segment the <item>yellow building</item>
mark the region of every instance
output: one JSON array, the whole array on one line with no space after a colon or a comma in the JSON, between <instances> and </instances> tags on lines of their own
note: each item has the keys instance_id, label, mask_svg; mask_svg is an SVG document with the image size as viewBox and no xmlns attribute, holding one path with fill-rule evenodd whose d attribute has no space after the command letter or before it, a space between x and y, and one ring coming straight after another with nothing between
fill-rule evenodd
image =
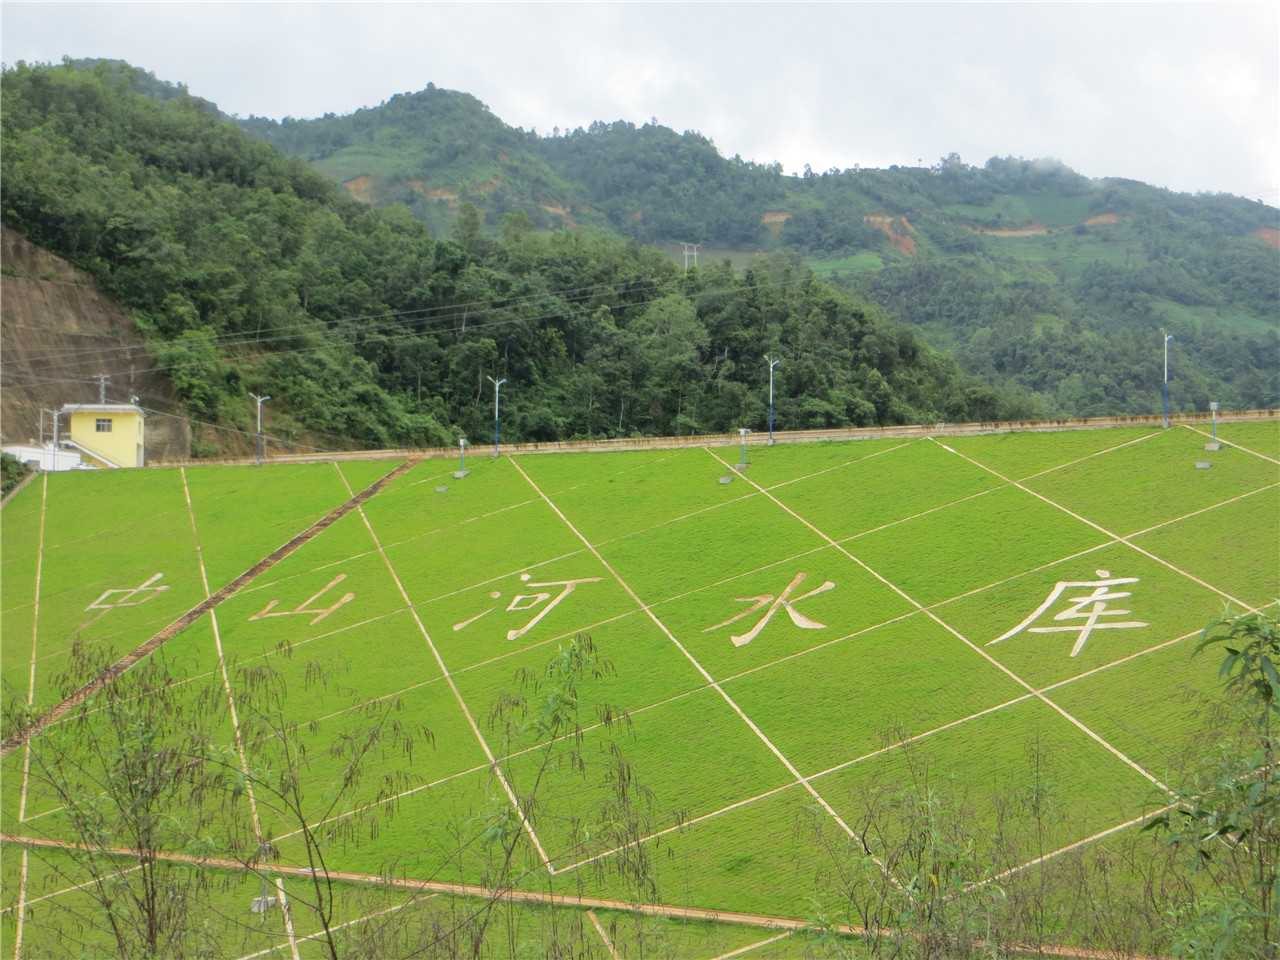
<instances>
[{"instance_id":1,"label":"yellow building","mask_svg":"<svg viewBox=\"0 0 1280 960\"><path fill-rule=\"evenodd\" d=\"M105 468L142 467L145 461L144 412L140 407L130 404L99 403L95 404L66 404L59 413L65 418L69 428L66 444L80 451L86 462Z\"/></svg>"}]
</instances>

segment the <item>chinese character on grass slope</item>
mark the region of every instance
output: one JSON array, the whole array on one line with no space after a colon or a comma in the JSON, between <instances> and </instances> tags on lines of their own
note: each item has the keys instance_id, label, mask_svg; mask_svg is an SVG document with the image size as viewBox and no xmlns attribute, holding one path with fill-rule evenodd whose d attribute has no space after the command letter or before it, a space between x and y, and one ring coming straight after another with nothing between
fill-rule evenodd
<instances>
[{"instance_id":1,"label":"chinese character on grass slope","mask_svg":"<svg viewBox=\"0 0 1280 960\"><path fill-rule=\"evenodd\" d=\"M163 577L163 573L157 573L137 587L133 588L107 590L93 602L86 607L86 611L94 609L108 610L123 607L140 605L168 590L168 585L152 586ZM114 598L111 603L105 602L110 598Z\"/></svg>"},{"instance_id":2,"label":"chinese character on grass slope","mask_svg":"<svg viewBox=\"0 0 1280 960\"><path fill-rule=\"evenodd\" d=\"M520 578L528 588L547 587L563 587L560 593L553 598L550 592L540 592L532 594L517 594L506 607L507 611L531 611L550 599L550 601L521 628L507 630L507 640L515 640L522 636L541 621L548 613L573 592L579 584L600 581L600 577L584 578L574 580L533 583L528 582L532 577L528 574L522 574ZM453 631L459 631L496 609L496 605L472 617L453 625ZM489 594L492 599L499 599L502 595L500 591L494 591Z\"/></svg>"},{"instance_id":3,"label":"chinese character on grass slope","mask_svg":"<svg viewBox=\"0 0 1280 960\"><path fill-rule=\"evenodd\" d=\"M309 606L331 589L346 579L347 574L339 574L323 588L301 603L294 610L274 611L280 601L276 599L270 600L265 608L247 619L251 621L268 618L297 615L313 615L313 619L309 621L310 625L314 625L354 598L355 594L349 591L329 607L314 609Z\"/></svg>"},{"instance_id":4,"label":"chinese character on grass slope","mask_svg":"<svg viewBox=\"0 0 1280 960\"><path fill-rule=\"evenodd\" d=\"M1100 618L1126 616L1132 611L1120 609L1108 609L1106 601L1122 599L1131 596L1130 591L1111 591L1111 587L1139 582L1139 578L1111 578L1108 570L1095 571L1100 580L1092 581L1059 581L1042 604L1017 626L986 645L992 645L1012 637L1025 629L1032 633L1078 632L1070 657L1076 657L1093 631L1103 629L1123 629L1149 626L1145 621L1110 621L1100 622ZM1029 626L1053 606L1067 589L1092 588L1092 592L1086 595L1066 597L1071 605L1054 616L1054 622L1080 621L1066 625L1033 627Z\"/></svg>"},{"instance_id":5,"label":"chinese character on grass slope","mask_svg":"<svg viewBox=\"0 0 1280 960\"><path fill-rule=\"evenodd\" d=\"M767 595L734 598L738 602L754 602L752 606L738 615L711 627L706 628L701 632L709 632L731 624L755 612L768 603L768 609L764 615L749 631L741 635L730 635L734 646L742 646L750 642L763 630L779 607L784 607L795 626L805 629L821 629L827 626L809 618L795 610L793 604L833 588L835 584L828 580L818 587L800 596L792 598L791 594L808 576L800 571L779 596Z\"/></svg>"}]
</instances>

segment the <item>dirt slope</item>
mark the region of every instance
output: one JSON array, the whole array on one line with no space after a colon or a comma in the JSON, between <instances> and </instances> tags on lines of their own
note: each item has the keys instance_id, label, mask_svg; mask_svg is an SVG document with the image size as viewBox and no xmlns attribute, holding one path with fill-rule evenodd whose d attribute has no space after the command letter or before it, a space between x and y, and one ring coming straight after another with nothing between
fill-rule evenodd
<instances>
[{"instance_id":1,"label":"dirt slope","mask_svg":"<svg viewBox=\"0 0 1280 960\"><path fill-rule=\"evenodd\" d=\"M130 314L96 288L89 276L7 227L0 227L0 262L5 270L0 280L0 437L6 443L22 443L40 439L40 409L59 409L66 403L99 402L99 374L107 374L107 402L127 402L136 395L139 405L152 413L147 422L147 461L188 457L191 433L168 378L156 372Z\"/></svg>"}]
</instances>

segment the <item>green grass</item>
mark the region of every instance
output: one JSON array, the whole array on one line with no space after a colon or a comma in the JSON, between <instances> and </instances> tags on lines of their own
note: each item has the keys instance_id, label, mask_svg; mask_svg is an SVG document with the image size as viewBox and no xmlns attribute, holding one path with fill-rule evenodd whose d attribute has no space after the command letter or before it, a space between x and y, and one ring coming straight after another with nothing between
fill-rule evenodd
<instances>
[{"instance_id":1,"label":"green grass","mask_svg":"<svg viewBox=\"0 0 1280 960\"><path fill-rule=\"evenodd\" d=\"M656 605L654 612L704 668L718 679L728 678L833 642L911 613L914 606L838 548L829 546L775 562ZM795 612L808 619L797 624L781 606L769 617L770 605L781 603L784 593Z\"/></svg>"},{"instance_id":2,"label":"green grass","mask_svg":"<svg viewBox=\"0 0 1280 960\"><path fill-rule=\"evenodd\" d=\"M924 614L918 614L856 635L798 657L774 663L725 683L725 690L807 777L857 759L904 737L915 736L1026 694L1025 690ZM907 716L900 705L909 699L917 705Z\"/></svg>"},{"instance_id":3,"label":"green grass","mask_svg":"<svg viewBox=\"0 0 1280 960\"><path fill-rule=\"evenodd\" d=\"M1167 316L1185 323L1193 324L1197 331L1201 331L1206 325L1221 325L1243 336L1260 337L1276 330L1276 323L1274 319L1259 316L1244 310L1202 305L1188 305L1169 300L1153 298L1151 302L1152 307Z\"/></svg>"},{"instance_id":4,"label":"green grass","mask_svg":"<svg viewBox=\"0 0 1280 960\"><path fill-rule=\"evenodd\" d=\"M1070 226L1082 223L1089 218L1089 210L1090 198L1086 196L1076 197L1046 195L1027 195L1023 200L1032 217L1050 228Z\"/></svg>"},{"instance_id":5,"label":"green grass","mask_svg":"<svg viewBox=\"0 0 1280 960\"><path fill-rule=\"evenodd\" d=\"M799 917L806 917L811 904L813 878L829 866L826 855L806 827L812 797L796 785L781 792L690 825L647 844L660 899L710 909L732 902L739 911ZM626 894L626 886L613 876L598 877L588 870L582 869L557 876L557 885L567 893L582 885L589 895L617 896Z\"/></svg>"},{"instance_id":6,"label":"green grass","mask_svg":"<svg viewBox=\"0 0 1280 960\"><path fill-rule=\"evenodd\" d=\"M234 466L184 470L190 494L210 589L215 591L350 498L341 476L333 464L306 464L285 468L275 464L266 467Z\"/></svg>"},{"instance_id":7,"label":"green grass","mask_svg":"<svg viewBox=\"0 0 1280 960\"><path fill-rule=\"evenodd\" d=\"M1116 543L998 583L940 606L935 612L960 633L1023 680L1038 688L1073 677L1198 630L1220 610L1223 597L1128 546ZM1053 620L1071 606L1070 598L1091 595L1093 587L1063 588L1060 600L1019 632L998 641L1023 623L1051 595L1057 583L1086 583L1117 578L1137 578L1137 582L1115 586L1110 590L1130 593L1129 597L1105 601L1108 610L1129 610L1129 615L1100 615L1098 623L1146 623L1144 627L1104 627L1092 631L1075 657L1071 654L1081 633L1074 628L1084 622L1078 619ZM1073 627L1062 632L1036 633L1031 628Z\"/></svg>"},{"instance_id":8,"label":"green grass","mask_svg":"<svg viewBox=\"0 0 1280 960\"><path fill-rule=\"evenodd\" d=\"M1000 487L1002 481L989 472L959 459L931 441L923 440L770 490L778 500L805 518L832 539L843 540Z\"/></svg>"},{"instance_id":9,"label":"green grass","mask_svg":"<svg viewBox=\"0 0 1280 960\"><path fill-rule=\"evenodd\" d=\"M1154 529L1133 539L1134 545L1150 552L1205 583L1215 586L1244 605L1260 606L1277 600L1277 559L1275 544L1280 541L1280 510L1276 510L1277 488L1273 486L1248 495L1239 500L1214 507Z\"/></svg>"},{"instance_id":10,"label":"green grass","mask_svg":"<svg viewBox=\"0 0 1280 960\"><path fill-rule=\"evenodd\" d=\"M1280 459L1280 423L1271 421L1218 424L1217 435L1219 440L1238 445L1254 452L1273 459ZM1213 430L1211 425L1208 431L1210 435L1207 439L1212 440Z\"/></svg>"},{"instance_id":11,"label":"green grass","mask_svg":"<svg viewBox=\"0 0 1280 960\"><path fill-rule=\"evenodd\" d=\"M1127 443L1135 443L1153 435L1153 430L1140 428L1094 431L1058 431L1054 432L990 434L980 436L947 438L944 443L1009 480L1019 481L1113 449Z\"/></svg>"},{"instance_id":12,"label":"green grass","mask_svg":"<svg viewBox=\"0 0 1280 960\"><path fill-rule=\"evenodd\" d=\"M602 557L627 581L643 602L652 604L822 546L823 539L760 494L607 543L600 550Z\"/></svg>"},{"instance_id":13,"label":"green grass","mask_svg":"<svg viewBox=\"0 0 1280 960\"><path fill-rule=\"evenodd\" d=\"M542 490L589 541L598 544L749 495L752 489L743 483L720 484L717 479L725 473L723 466L701 449L693 449L646 455L646 463L631 455L593 454L604 462L590 465L595 476L569 485L563 475L563 458L548 455L519 458L520 466L541 489L540 476L546 475L556 491Z\"/></svg>"},{"instance_id":14,"label":"green grass","mask_svg":"<svg viewBox=\"0 0 1280 960\"><path fill-rule=\"evenodd\" d=\"M1117 822L1121 810L1134 815L1155 796L1150 782L1039 700L1025 700L1001 710L981 716L901 748L891 750L814 781L847 823L866 822L866 817L896 794L933 790L966 821L976 851L986 852L1003 816L1026 817L1016 806L1036 784L1038 759L1042 776L1051 780L1055 805L1069 816L1047 826L1045 841L1051 848L1080 839ZM905 840L904 827L891 813L878 821L878 834L870 841L873 851L886 855Z\"/></svg>"},{"instance_id":15,"label":"green grass","mask_svg":"<svg viewBox=\"0 0 1280 960\"><path fill-rule=\"evenodd\" d=\"M933 604L988 585L1098 545L1107 539L1102 533L1021 490L1006 486L982 495L843 542L845 548L920 604Z\"/></svg>"},{"instance_id":16,"label":"green grass","mask_svg":"<svg viewBox=\"0 0 1280 960\"><path fill-rule=\"evenodd\" d=\"M1022 198L1009 195L1000 195L990 204L980 206L971 204L953 204L942 208L942 212L948 216L964 220L977 220L990 229L1008 228L1013 229L1026 225L1035 218Z\"/></svg>"},{"instance_id":17,"label":"green grass","mask_svg":"<svg viewBox=\"0 0 1280 960\"><path fill-rule=\"evenodd\" d=\"M1134 817L1158 795L1149 781L1061 713L1065 712L1153 776L1173 782L1202 744L1217 685L1214 662L1188 656L1196 634L1230 596L1255 606L1280 594L1276 463L1228 445L1209 455L1195 430L1133 430L988 435L945 440L749 445L747 473L721 485L739 447L468 459L471 476L455 480L456 460L427 460L273 567L163 649L192 696L220 688L219 642L238 704L251 711L253 670L271 665L287 689L277 720L297 724L308 755L308 811L347 810L395 782L413 791L356 819L332 850L334 867L477 883L496 876L498 852L478 839L505 795L487 768L486 746L527 796L542 754L530 729L506 728L490 711L506 692L526 696L547 682L546 663L578 633L590 633L615 672L580 684L581 741L561 743L529 816L560 868L603 849L604 804L623 775L653 793L641 836L694 820L643 844L664 902L805 918L821 881L838 868L825 842L845 835L787 769L784 756L849 823L864 823L869 801L926 783L965 816L980 852L1000 825L1029 829L1022 804L1037 772L1052 788L1052 812L1035 842L1046 850ZM37 642L37 700L49 703L88 602L161 571L172 588L144 605L107 612L81 638L124 652L205 596L199 561L215 589L398 464L382 462L51 475L36 625L36 562L44 497L37 483L4 508L0 638L6 696L25 701L34 624ZM1067 588L1055 608L998 644L1061 583L1103 578L1136 578L1107 609L1144 627L1095 630L1074 658L1075 632L1036 633L1086 588ZM515 883L530 889L632 896L620 855L549 878L526 841L517 847ZM343 765L327 746L368 728L370 700L415 738L412 758L387 742L351 790L335 790ZM678 952L748 948L767 933L655 922L643 935ZM16 824L22 750L3 763L5 829L55 832L49 796L28 797L28 824ZM1270 457L1280 456L1280 428L1270 423L1220 424L1219 437ZM293 610L344 574L313 607L355 596L313 625L314 613L250 618ZM496 921L502 939L538 921L534 907ZM249 744L255 762L274 764L270 741ZM453 916L464 901L441 901L422 916ZM281 859L301 857L297 837L281 840ZM795 939L750 955L786 956ZM353 892L342 908L356 920L362 900ZM888 816L879 843L892 843L897 828ZM5 895L12 896L12 857L5 857ZM605 709L627 722L596 726ZM293 826L267 813L276 834Z\"/></svg>"},{"instance_id":18,"label":"green grass","mask_svg":"<svg viewBox=\"0 0 1280 960\"><path fill-rule=\"evenodd\" d=\"M1276 482L1276 465L1245 452L1227 446L1212 455L1203 450L1202 438L1192 431L1170 429L1149 440L1030 479L1026 486L1119 536L1127 536ZM1210 469L1197 469L1197 462L1211 461Z\"/></svg>"},{"instance_id":19,"label":"green grass","mask_svg":"<svg viewBox=\"0 0 1280 960\"><path fill-rule=\"evenodd\" d=\"M1198 635L1119 664L1096 675L1070 682L1049 692L1049 697L1142 767L1171 786L1189 781L1193 763L1213 750L1215 743L1207 737L1206 721L1213 717L1215 705L1221 706L1220 700L1212 693L1218 665L1212 653L1193 655Z\"/></svg>"}]
</instances>

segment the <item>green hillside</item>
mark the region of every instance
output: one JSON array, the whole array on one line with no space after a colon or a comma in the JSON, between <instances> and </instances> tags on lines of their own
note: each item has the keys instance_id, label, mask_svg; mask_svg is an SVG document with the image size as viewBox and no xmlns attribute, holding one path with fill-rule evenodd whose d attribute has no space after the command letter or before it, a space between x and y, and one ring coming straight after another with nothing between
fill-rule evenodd
<instances>
[{"instance_id":1,"label":"green hillside","mask_svg":"<svg viewBox=\"0 0 1280 960\"><path fill-rule=\"evenodd\" d=\"M106 62L91 70L19 65L4 73L2 210L5 223L85 269L130 311L183 401L192 420L197 456L233 449L255 427L252 394L273 397L265 412L269 442L278 449L299 444L327 449L449 445L493 430L493 382L504 380L503 433L511 441L719 433L767 427L770 381L767 357L784 358L774 380L775 414L779 428L994 419L1026 415L1030 407L959 371L903 325L781 255L740 271L721 265L685 274L655 248L576 230L540 231L521 210L505 216L500 239L486 235L475 206L465 205L449 240L436 237L399 207L371 209L294 157L242 133L202 101L180 93L162 102L134 91L136 75ZM22 389L16 378L5 377L4 389Z\"/></svg>"},{"instance_id":2,"label":"green hillside","mask_svg":"<svg viewBox=\"0 0 1280 960\"><path fill-rule=\"evenodd\" d=\"M249 392L275 397L266 410L270 443L325 448L435 445L488 433L491 381L505 380L506 436L513 441L717 432L768 424L769 360L775 360L775 422L780 428L1154 413L1162 407L1167 334L1172 411L1280 407L1280 266L1273 208L1226 196L1186 196L1121 180L1088 180L1058 162L993 158L977 168L952 155L930 167L837 171L784 178L778 166L722 157L705 136L621 121L546 136L510 128L471 96L432 87L341 118L238 121L248 137L206 101L116 61L7 69L0 209L6 223L87 270L131 311L178 391L194 424L197 455L242 449L254 422ZM687 243L702 245L696 271L682 268Z\"/></svg>"},{"instance_id":3,"label":"green hillside","mask_svg":"<svg viewBox=\"0 0 1280 960\"><path fill-rule=\"evenodd\" d=\"M92 833L96 843L165 855L197 850L224 866L152 877L166 898L189 897L190 912L162 914L174 957L211 935L234 957L307 941L319 957L340 923L383 939L346 941L341 956L513 956L512 941L603 957L593 925L571 906L547 912L550 894L677 917L687 908L784 918L809 932L775 955L762 946L779 932L616 915L611 937L630 956L674 940L673 956L704 956L761 943L757 956L798 956L815 935L814 916L908 938L941 923L960 944L1038 944L1166 954L1181 941L1175 912L1210 908L1215 889L1251 864L1245 850L1221 850L1212 878L1138 828L1195 779L1198 761L1234 735L1212 656L1190 656L1203 625L1226 609L1274 608L1280 529L1274 507L1280 434L1275 422L1220 423L1221 450L1207 454L1205 431L1185 427L752 446L743 472L736 447L470 459L461 479L452 460L323 463L49 475L4 508L2 665L7 736L247 569L246 582L116 683L5 757L4 834L58 843ZM103 922L101 865L71 851L6 844L3 935L12 943L22 913L22 957L45 956L72 928L85 956L123 955L143 927ZM523 890L529 904L489 910L485 898L424 900L406 912L391 909L415 882ZM276 910L242 924L262 880L225 861L262 865L260 837L269 837L267 888L293 902L291 928ZM280 557L271 552L384 477L387 485ZM123 855L109 894L122 903L147 881ZM355 873L397 880L385 891L347 882Z\"/></svg>"},{"instance_id":4,"label":"green hillside","mask_svg":"<svg viewBox=\"0 0 1280 960\"><path fill-rule=\"evenodd\" d=\"M363 200L403 204L439 232L462 201L476 203L491 234L512 211L526 213L540 228L601 225L645 243L694 244L747 253L787 248L916 327L956 356L964 370L1019 393L1047 416L1153 412L1163 371L1153 369L1162 327L1174 333L1175 409L1203 409L1210 400L1241 408L1280 405L1280 257L1274 244L1280 222L1275 208L1225 195L1188 196L1122 179L1088 180L1057 161L994 157L975 167L954 154L927 168L849 169L785 177L779 166L721 157L711 141L697 133L621 121L541 134L508 128L468 95L433 88L346 116L307 121L248 121L245 126L349 184ZM417 195L400 188L406 177L418 184Z\"/></svg>"}]
</instances>

